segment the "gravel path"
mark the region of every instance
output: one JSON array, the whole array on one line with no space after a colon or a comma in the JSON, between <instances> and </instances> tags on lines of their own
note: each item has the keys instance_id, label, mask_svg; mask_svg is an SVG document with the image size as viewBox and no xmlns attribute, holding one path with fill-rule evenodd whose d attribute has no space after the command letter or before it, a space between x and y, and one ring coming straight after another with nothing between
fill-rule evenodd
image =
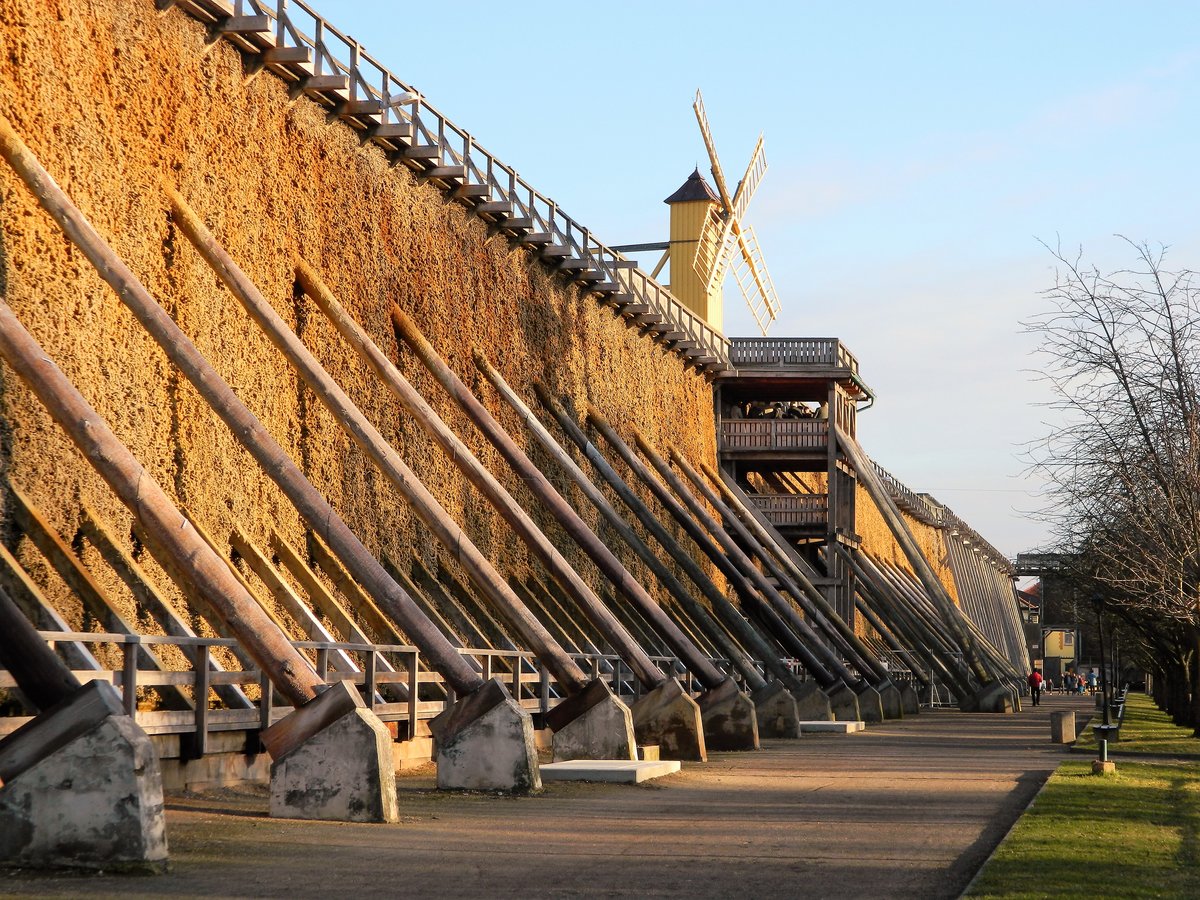
<instances>
[{"instance_id":1,"label":"gravel path","mask_svg":"<svg viewBox=\"0 0 1200 900\"><path fill-rule=\"evenodd\" d=\"M388 827L267 819L265 791L225 792L168 799L171 875L137 878L0 874L0 895L151 897L169 896L288 897L436 896L449 897L631 896L956 898L1059 762L1065 750L1049 742L1049 711L1071 708L1090 713L1092 700L1054 695L1037 708L1007 717L937 711L847 736L808 736L798 741L770 741L760 753L715 753L708 764L686 764L682 773L636 787L586 784L552 785L537 797L444 794L433 791L429 772L401 778L401 823Z\"/></svg>"}]
</instances>

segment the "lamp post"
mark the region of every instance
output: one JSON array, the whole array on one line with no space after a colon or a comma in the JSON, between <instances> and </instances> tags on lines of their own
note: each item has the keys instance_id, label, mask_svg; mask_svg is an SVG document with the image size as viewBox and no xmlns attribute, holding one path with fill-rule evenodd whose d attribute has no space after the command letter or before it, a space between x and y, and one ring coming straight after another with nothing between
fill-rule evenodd
<instances>
[{"instance_id":1,"label":"lamp post","mask_svg":"<svg viewBox=\"0 0 1200 900\"><path fill-rule=\"evenodd\" d=\"M1108 739L1117 729L1111 723L1111 712L1102 616L1103 600L1101 594L1094 594L1092 600L1096 614L1099 649L1101 692L1101 699L1103 711L1103 724L1092 727L1098 738L1099 755L1092 765L1093 774L1105 775L1115 772L1115 764L1108 759Z\"/></svg>"}]
</instances>

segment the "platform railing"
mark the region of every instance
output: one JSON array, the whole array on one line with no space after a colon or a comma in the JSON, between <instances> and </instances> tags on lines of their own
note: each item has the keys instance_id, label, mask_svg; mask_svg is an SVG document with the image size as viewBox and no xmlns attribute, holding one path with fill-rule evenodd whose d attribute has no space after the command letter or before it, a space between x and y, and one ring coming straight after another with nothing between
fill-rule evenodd
<instances>
[{"instance_id":1,"label":"platform railing","mask_svg":"<svg viewBox=\"0 0 1200 900\"><path fill-rule=\"evenodd\" d=\"M827 421L814 419L728 419L721 422L719 432L719 450L727 452L822 450L828 448L829 426Z\"/></svg>"},{"instance_id":2,"label":"platform railing","mask_svg":"<svg viewBox=\"0 0 1200 900\"><path fill-rule=\"evenodd\" d=\"M147 733L190 735L188 754L193 757L204 756L211 732L263 730L293 708L278 701L261 669L224 670L209 668L213 652L238 646L237 640L212 637L184 637L93 632L40 631L48 644L69 643L112 646L120 655L119 667L74 671L79 681L104 680L119 688L126 713L134 717ZM383 722L398 724L401 737L416 735L416 723L434 718L455 698L439 673L427 669L418 648L407 645L346 642L295 641L290 643L306 655L324 682L350 681L359 688L365 702ZM544 714L566 696L557 682L531 651L460 647L459 653L475 660L484 679L500 678L527 712ZM583 670L608 683L617 696L634 703L643 691L631 668L616 654L571 653ZM190 668L156 671L137 668L137 648L142 645L176 646L190 662ZM138 691L169 686L190 689L194 708L178 710L140 709ZM687 692L697 694L701 688L677 656L650 656L666 676L678 677ZM229 708L209 693L220 685L256 689L257 696L243 708ZM29 716L0 716L0 738L29 721ZM338 651L354 659L358 671L336 670L332 666ZM735 679L739 677L728 660L715 658L709 662ZM445 696L421 700L421 685L435 685ZM12 675L0 667L0 689L18 688ZM768 679L765 666L756 662L756 668ZM380 658L388 659L391 668L379 666Z\"/></svg>"},{"instance_id":3,"label":"platform railing","mask_svg":"<svg viewBox=\"0 0 1200 900\"><path fill-rule=\"evenodd\" d=\"M755 508L762 512L771 524L776 527L826 526L828 519L828 496L824 494L769 494L753 493L748 495Z\"/></svg>"},{"instance_id":4,"label":"platform railing","mask_svg":"<svg viewBox=\"0 0 1200 900\"><path fill-rule=\"evenodd\" d=\"M458 192L480 189L474 198L492 205L511 204L511 219L529 221L528 231L549 237L547 241L566 248L595 284L615 293L619 285L682 336L666 343L694 342L680 351L688 364L709 372L729 367L729 340L623 255L595 238L589 231L477 142L475 137L432 106L418 89L400 79L364 49L359 41L337 29L302 0L175 0L159 0L160 6L175 5L219 31L237 22L239 45L248 52L260 52L266 64L289 77L303 90L305 84L320 86L310 94L352 118L356 127L367 135L383 135L403 145L405 158L425 162Z\"/></svg>"},{"instance_id":5,"label":"platform railing","mask_svg":"<svg viewBox=\"0 0 1200 900\"><path fill-rule=\"evenodd\" d=\"M838 338L734 338L729 341L730 361L735 368L745 368L799 366L832 369L845 369L854 374L858 373L858 361Z\"/></svg>"}]
</instances>

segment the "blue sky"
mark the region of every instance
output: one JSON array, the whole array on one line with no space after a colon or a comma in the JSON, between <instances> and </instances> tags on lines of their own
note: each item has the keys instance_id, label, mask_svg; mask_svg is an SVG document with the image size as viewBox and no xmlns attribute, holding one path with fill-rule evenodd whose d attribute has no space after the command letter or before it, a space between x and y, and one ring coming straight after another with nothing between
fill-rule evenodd
<instances>
[{"instance_id":1,"label":"blue sky","mask_svg":"<svg viewBox=\"0 0 1200 900\"><path fill-rule=\"evenodd\" d=\"M1044 391L1031 380L1036 343L1018 324L1044 308L1039 293L1053 282L1053 262L1037 240L1079 247L1102 269L1117 269L1133 260L1113 234L1171 245L1170 264L1200 266L1200 225L1193 207L1200 84L1200 15L1187 3L754 3L463 3L399 15L394 3L317 1L315 8L608 244L666 239L667 208L661 203L706 156L690 105L700 87L729 181L739 178L760 131L765 133L770 170L748 212L785 308L772 336L840 336L856 354L880 401L861 417L859 437L870 454L915 490L933 492L1006 554L1033 548L1046 538L1043 526L1027 514L1040 503L1020 455L1023 443L1045 431ZM725 331L731 336L758 333L730 285Z\"/></svg>"}]
</instances>

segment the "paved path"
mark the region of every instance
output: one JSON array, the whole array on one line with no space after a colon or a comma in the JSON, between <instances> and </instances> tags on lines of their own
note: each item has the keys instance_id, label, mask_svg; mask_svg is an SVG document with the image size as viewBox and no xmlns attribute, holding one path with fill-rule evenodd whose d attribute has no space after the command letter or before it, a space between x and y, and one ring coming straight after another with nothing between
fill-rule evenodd
<instances>
[{"instance_id":1,"label":"paved path","mask_svg":"<svg viewBox=\"0 0 1200 900\"><path fill-rule=\"evenodd\" d=\"M1092 699L1054 695L1039 708L1008 717L938 711L855 734L769 742L761 753L716 754L707 765L686 764L683 773L639 786L553 785L536 798L438 794L427 777L401 779L402 823L390 827L282 821L265 818L266 798L262 792L171 799L168 814L173 873L159 878L69 878L40 876L0 880L0 894L63 896L277 896L610 897L956 897L1065 754L1049 741L1049 712L1056 709L1092 710Z\"/></svg>"}]
</instances>

